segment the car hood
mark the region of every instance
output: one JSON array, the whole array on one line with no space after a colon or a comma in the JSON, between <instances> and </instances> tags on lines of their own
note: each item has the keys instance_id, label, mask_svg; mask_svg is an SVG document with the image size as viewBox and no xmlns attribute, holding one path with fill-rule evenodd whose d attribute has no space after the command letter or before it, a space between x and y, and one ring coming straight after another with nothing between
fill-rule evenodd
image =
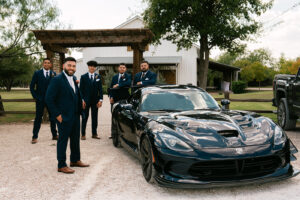
<instances>
[{"instance_id":1,"label":"car hood","mask_svg":"<svg viewBox=\"0 0 300 200\"><path fill-rule=\"evenodd\" d=\"M153 120L167 128L161 131L162 132L172 129L172 132L189 144L203 148L220 148L237 147L259 145L272 144L274 131L275 123L268 118L257 115L259 114L242 111L220 111L201 110L197 111L188 111L177 113L154 113L146 112L142 114L143 116Z\"/></svg>"}]
</instances>

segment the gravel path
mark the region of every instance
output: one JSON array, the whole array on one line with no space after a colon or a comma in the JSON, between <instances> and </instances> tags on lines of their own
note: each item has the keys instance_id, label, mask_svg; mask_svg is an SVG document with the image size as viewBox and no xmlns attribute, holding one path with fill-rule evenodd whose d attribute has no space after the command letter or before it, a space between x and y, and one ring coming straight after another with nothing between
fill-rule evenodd
<instances>
[{"instance_id":1,"label":"gravel path","mask_svg":"<svg viewBox=\"0 0 300 200\"><path fill-rule=\"evenodd\" d=\"M50 129L48 124L43 124L40 131L39 142L33 146L30 142L31 140L32 124L13 124L0 126L0 170L0 200L37 199L123 199L131 200L132 199L165 199L163 200L189 199L214 200L219 199L246 200L261 199L268 200L287 199L292 200L300 199L300 175L294 178L288 180L277 182L236 187L209 189L192 189L179 190L162 188L152 184L149 184L144 180L139 162L132 156L123 149L117 149L112 146L111 142L108 138L110 134L110 106L106 97L104 102L104 106L100 109L99 116L99 127L98 131L102 140L95 140L91 138L91 128L89 119L87 130L87 141L81 141L81 152L82 160L90 164L90 168L75 168L76 172L72 175L59 173L57 172L56 149L56 144L51 139ZM288 134L296 146L300 149L300 127L294 132L288 132ZM300 170L300 161L298 160L292 164Z\"/></svg>"}]
</instances>

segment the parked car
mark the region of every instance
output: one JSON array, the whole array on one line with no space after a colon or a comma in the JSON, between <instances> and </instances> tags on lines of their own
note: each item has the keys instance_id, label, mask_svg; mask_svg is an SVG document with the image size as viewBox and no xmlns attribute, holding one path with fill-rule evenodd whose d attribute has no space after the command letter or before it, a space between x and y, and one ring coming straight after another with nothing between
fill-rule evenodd
<instances>
[{"instance_id":1,"label":"parked car","mask_svg":"<svg viewBox=\"0 0 300 200\"><path fill-rule=\"evenodd\" d=\"M273 102L273 106L274 106L278 107L277 111L277 115L278 123L284 130L290 130L295 128L296 126L297 119L299 118L300 114L300 67L297 74L298 75L290 75L280 74L275 76L273 83L273 96L274 94Z\"/></svg>"},{"instance_id":2,"label":"parked car","mask_svg":"<svg viewBox=\"0 0 300 200\"><path fill-rule=\"evenodd\" d=\"M113 106L111 127L113 144L116 147L123 147L140 159L144 178L149 182L155 182L162 186L177 188L188 188L211 187L273 181L289 178L297 175L299 171L294 169L290 162L296 159L293 154L298 151L283 130L270 119L251 112L228 110L219 106L212 96L202 89L188 85L166 85L164 86L151 86L137 89L129 99L118 102ZM222 105L230 104L230 100L222 100Z\"/></svg>"}]
</instances>

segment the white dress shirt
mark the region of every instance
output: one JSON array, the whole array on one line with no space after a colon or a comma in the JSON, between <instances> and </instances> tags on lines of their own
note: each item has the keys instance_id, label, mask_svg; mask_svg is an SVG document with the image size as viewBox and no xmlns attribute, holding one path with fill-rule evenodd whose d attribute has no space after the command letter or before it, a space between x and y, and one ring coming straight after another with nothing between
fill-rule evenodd
<instances>
[{"instance_id":1,"label":"white dress shirt","mask_svg":"<svg viewBox=\"0 0 300 200\"><path fill-rule=\"evenodd\" d=\"M67 78L68 81L70 85L73 89L74 93L76 92L75 89L75 84L74 83L73 76L70 76L65 73L65 71L63 71L63 72Z\"/></svg>"},{"instance_id":2,"label":"white dress shirt","mask_svg":"<svg viewBox=\"0 0 300 200\"><path fill-rule=\"evenodd\" d=\"M124 74L123 72L123 74L119 73L118 82L119 84L120 79Z\"/></svg>"},{"instance_id":3,"label":"white dress shirt","mask_svg":"<svg viewBox=\"0 0 300 200\"><path fill-rule=\"evenodd\" d=\"M43 71L45 78L46 76L47 71L48 73L49 78L50 76L50 70L45 70L43 67Z\"/></svg>"},{"instance_id":4,"label":"white dress shirt","mask_svg":"<svg viewBox=\"0 0 300 200\"><path fill-rule=\"evenodd\" d=\"M93 77L93 81L95 78L95 73L90 73L89 71L89 76L90 80L92 75Z\"/></svg>"}]
</instances>

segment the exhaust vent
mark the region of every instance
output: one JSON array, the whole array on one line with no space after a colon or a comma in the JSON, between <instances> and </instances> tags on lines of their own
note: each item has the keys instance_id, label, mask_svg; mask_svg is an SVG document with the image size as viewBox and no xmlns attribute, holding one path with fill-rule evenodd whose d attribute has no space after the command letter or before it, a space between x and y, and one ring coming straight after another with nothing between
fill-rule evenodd
<instances>
[{"instance_id":1,"label":"exhaust vent","mask_svg":"<svg viewBox=\"0 0 300 200\"><path fill-rule=\"evenodd\" d=\"M238 137L239 134L237 130L221 130L217 132L219 133L219 134L224 137Z\"/></svg>"}]
</instances>

